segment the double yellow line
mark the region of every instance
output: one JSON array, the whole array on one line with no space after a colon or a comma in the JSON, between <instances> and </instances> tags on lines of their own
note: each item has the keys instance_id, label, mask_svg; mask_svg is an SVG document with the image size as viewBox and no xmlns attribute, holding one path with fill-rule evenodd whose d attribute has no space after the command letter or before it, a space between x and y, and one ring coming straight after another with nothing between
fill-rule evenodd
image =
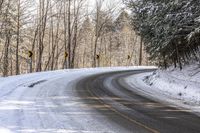
<instances>
[{"instance_id":1,"label":"double yellow line","mask_svg":"<svg viewBox=\"0 0 200 133\"><path fill-rule=\"evenodd\" d=\"M119 115L124 118L135 124L140 126L140 127L144 128L149 131L153 133L160 133L160 132L145 125L141 123L136 120L132 119L125 115L121 113L111 106L107 104L105 104L101 99L100 101L101 98L95 95L92 91L91 93L91 89L90 91L89 87L87 87L87 90L90 94L91 95L94 97L98 97L97 99L101 104L105 105L105 107Z\"/></svg>"}]
</instances>

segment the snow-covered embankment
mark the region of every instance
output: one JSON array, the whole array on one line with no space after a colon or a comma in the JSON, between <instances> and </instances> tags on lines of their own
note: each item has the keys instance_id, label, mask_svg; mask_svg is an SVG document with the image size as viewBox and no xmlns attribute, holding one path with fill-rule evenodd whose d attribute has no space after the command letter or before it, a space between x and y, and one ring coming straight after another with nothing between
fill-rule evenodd
<instances>
[{"instance_id":1,"label":"snow-covered embankment","mask_svg":"<svg viewBox=\"0 0 200 133\"><path fill-rule=\"evenodd\" d=\"M173 105L189 109L196 112L200 113L200 66L197 64L188 66L185 66L183 70L171 68L167 70L158 70L154 72L149 73L145 73L132 76L125 79L127 83L135 89L140 93L145 95L171 104L172 103Z\"/></svg>"}]
</instances>

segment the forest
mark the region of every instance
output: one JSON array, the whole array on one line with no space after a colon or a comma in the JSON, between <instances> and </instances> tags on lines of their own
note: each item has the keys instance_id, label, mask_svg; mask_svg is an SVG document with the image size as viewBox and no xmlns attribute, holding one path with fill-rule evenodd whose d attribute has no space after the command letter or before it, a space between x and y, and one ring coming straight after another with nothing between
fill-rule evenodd
<instances>
[{"instance_id":1,"label":"forest","mask_svg":"<svg viewBox=\"0 0 200 133\"><path fill-rule=\"evenodd\" d=\"M82 0L0 0L0 75L5 76L44 71L49 71L62 69L81 68L102 67L125 66L156 65L165 68L172 66L182 69L183 65L193 62L199 62L200 58L199 50L200 40L200 2L195 0L130 0L117 1L95 0L92 6L90 1Z\"/></svg>"},{"instance_id":2,"label":"forest","mask_svg":"<svg viewBox=\"0 0 200 133\"><path fill-rule=\"evenodd\" d=\"M125 9L121 7L122 3L113 1L109 3L105 0L95 0L93 6L91 6L89 1L83 0L5 0L1 0L0 3L0 74L3 76L16 75L35 72L46 71L70 68L100 67L111 66L122 66L145 65L150 63L147 58L149 56L144 51L143 42L139 36L132 30L131 19Z\"/></svg>"},{"instance_id":3,"label":"forest","mask_svg":"<svg viewBox=\"0 0 200 133\"><path fill-rule=\"evenodd\" d=\"M150 59L156 61L159 66L166 68L172 65L181 69L185 63L186 64L191 63L191 61L199 62L200 60L199 52L200 40L200 11L199 4L200 6L200 1L196 0L136 0L138 1L130 0L124 0L124 2L128 7L131 11L132 24L134 28L137 32L142 38L144 42L145 48L147 52L150 56Z\"/></svg>"}]
</instances>

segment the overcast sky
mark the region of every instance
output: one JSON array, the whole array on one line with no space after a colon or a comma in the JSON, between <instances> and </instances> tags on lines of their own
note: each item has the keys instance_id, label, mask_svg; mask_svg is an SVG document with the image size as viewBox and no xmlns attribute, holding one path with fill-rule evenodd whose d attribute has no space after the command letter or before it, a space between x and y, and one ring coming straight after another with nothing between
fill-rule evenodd
<instances>
[{"instance_id":1,"label":"overcast sky","mask_svg":"<svg viewBox=\"0 0 200 133\"><path fill-rule=\"evenodd\" d=\"M115 9L115 13L117 13L114 15L117 15L118 10L119 11L124 7L125 7L122 1L123 0L104 0L103 8L110 9ZM95 7L96 0L89 0L85 0L88 1L84 4L88 5L89 9L85 9L88 10L89 12L93 12L96 6ZM39 0L35 0L35 1L37 4ZM99 0L97 0L97 1L101 1Z\"/></svg>"},{"instance_id":2,"label":"overcast sky","mask_svg":"<svg viewBox=\"0 0 200 133\"><path fill-rule=\"evenodd\" d=\"M123 2L122 4L122 0L104 0L105 2L104 1L104 6L110 6L108 7L114 6L118 6L122 8L123 6L124 8ZM91 9L95 7L95 4L96 0L88 0L88 4L91 8Z\"/></svg>"},{"instance_id":3,"label":"overcast sky","mask_svg":"<svg viewBox=\"0 0 200 133\"><path fill-rule=\"evenodd\" d=\"M112 4L118 3L122 3L122 0L105 0L106 3L114 3ZM94 5L96 0L89 0L89 2L92 4L90 5Z\"/></svg>"}]
</instances>

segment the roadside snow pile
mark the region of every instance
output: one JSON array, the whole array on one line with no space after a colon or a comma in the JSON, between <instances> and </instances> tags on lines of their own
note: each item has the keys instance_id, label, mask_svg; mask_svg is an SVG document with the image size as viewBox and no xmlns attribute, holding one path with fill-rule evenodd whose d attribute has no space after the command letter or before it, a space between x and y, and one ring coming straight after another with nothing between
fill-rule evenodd
<instances>
[{"instance_id":1,"label":"roadside snow pile","mask_svg":"<svg viewBox=\"0 0 200 133\"><path fill-rule=\"evenodd\" d=\"M156 98L163 101L173 103L174 105L178 105L180 107L184 107L200 112L200 65L198 64L193 65L185 66L183 70L170 68L171 69L165 70L158 70L154 72L149 73L145 73L128 77L125 79L128 83L130 85L139 92L140 92L144 93L152 98Z\"/></svg>"}]
</instances>

